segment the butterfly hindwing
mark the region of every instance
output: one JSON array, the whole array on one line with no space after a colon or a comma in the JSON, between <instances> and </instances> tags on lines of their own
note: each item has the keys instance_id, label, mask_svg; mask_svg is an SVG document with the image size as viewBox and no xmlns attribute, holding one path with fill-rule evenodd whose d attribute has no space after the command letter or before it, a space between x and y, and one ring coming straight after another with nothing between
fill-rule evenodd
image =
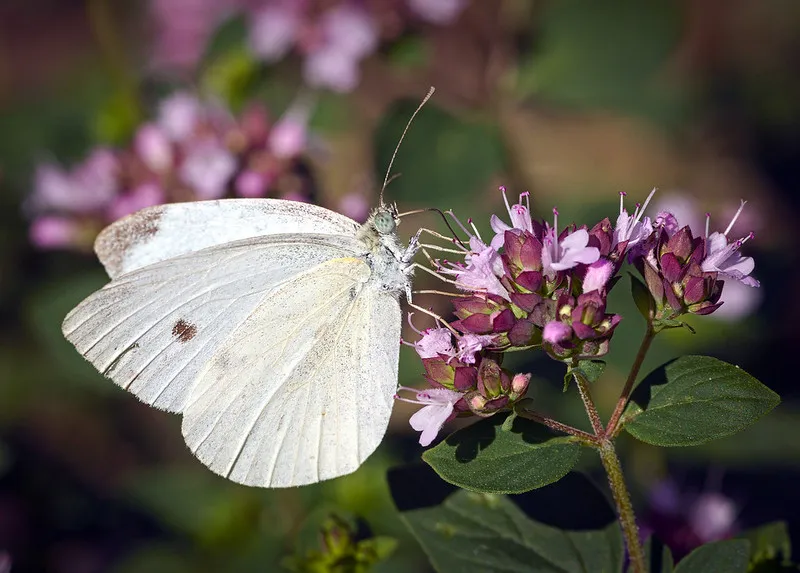
<instances>
[{"instance_id":1,"label":"butterfly hindwing","mask_svg":"<svg viewBox=\"0 0 800 573\"><path fill-rule=\"evenodd\" d=\"M265 487L286 487L311 483L353 472L378 446L388 423L397 381L400 328L400 310L396 295L384 292L370 280L371 270L362 258L349 257L327 261L275 289L214 355L193 391L184 412L183 431L188 447L213 471L240 483Z\"/></svg>"}]
</instances>

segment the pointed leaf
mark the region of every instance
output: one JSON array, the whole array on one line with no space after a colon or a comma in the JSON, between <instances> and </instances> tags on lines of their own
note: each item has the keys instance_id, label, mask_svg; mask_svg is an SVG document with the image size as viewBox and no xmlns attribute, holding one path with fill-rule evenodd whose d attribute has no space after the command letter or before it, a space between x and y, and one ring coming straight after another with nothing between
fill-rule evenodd
<instances>
[{"instance_id":1,"label":"pointed leaf","mask_svg":"<svg viewBox=\"0 0 800 573\"><path fill-rule=\"evenodd\" d=\"M704 545L696 549L681 561L675 569L675 573L709 573L713 572L738 573L744 573L748 572L750 545L747 540L727 540Z\"/></svg>"},{"instance_id":2,"label":"pointed leaf","mask_svg":"<svg viewBox=\"0 0 800 573\"><path fill-rule=\"evenodd\" d=\"M444 441L424 453L422 457L444 480L468 490L489 493L522 493L557 481L569 472L577 462L581 451L580 446L569 437L555 437L543 426L519 417L513 422L511 430L502 430L502 424L507 415L499 414L453 433Z\"/></svg>"},{"instance_id":3,"label":"pointed leaf","mask_svg":"<svg viewBox=\"0 0 800 573\"><path fill-rule=\"evenodd\" d=\"M643 442L663 446L685 446L696 445L731 435L747 427L776 406L780 401L778 395L738 367L710 357L702 356L685 356L669 363L650 374L637 389L625 417L624 429Z\"/></svg>"},{"instance_id":4,"label":"pointed leaf","mask_svg":"<svg viewBox=\"0 0 800 573\"><path fill-rule=\"evenodd\" d=\"M435 570L441 573L483 573L488 572L545 573L595 573L620 571L623 563L623 547L621 533L616 522L601 530L579 531L566 531L551 527L530 519L507 497L458 491L440 505L401 513L402 518L423 547Z\"/></svg>"}]
</instances>

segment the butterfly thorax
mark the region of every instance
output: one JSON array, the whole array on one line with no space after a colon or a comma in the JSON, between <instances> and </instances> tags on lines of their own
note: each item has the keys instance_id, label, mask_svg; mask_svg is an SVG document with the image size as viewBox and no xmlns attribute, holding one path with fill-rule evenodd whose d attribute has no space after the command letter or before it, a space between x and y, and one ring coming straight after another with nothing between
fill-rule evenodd
<instances>
[{"instance_id":1,"label":"butterfly thorax","mask_svg":"<svg viewBox=\"0 0 800 573\"><path fill-rule=\"evenodd\" d=\"M396 228L399 221L395 207L382 206L375 209L357 233L356 238L365 246L366 252L365 259L373 271L369 282L383 290L398 295L402 292L407 292L410 288L411 258L413 254L412 249L404 247L396 233Z\"/></svg>"}]
</instances>

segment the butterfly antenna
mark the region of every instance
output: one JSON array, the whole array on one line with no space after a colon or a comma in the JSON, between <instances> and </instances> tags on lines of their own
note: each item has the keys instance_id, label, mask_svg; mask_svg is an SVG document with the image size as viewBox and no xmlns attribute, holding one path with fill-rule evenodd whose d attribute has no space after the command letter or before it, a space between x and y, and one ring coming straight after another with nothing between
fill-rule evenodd
<instances>
[{"instance_id":1,"label":"butterfly antenna","mask_svg":"<svg viewBox=\"0 0 800 573\"><path fill-rule=\"evenodd\" d=\"M400 146L409 128L415 117L422 108L431 97L435 91L435 87L430 87L429 91L410 118L399 140L391 158L386 174L383 185L380 192L379 203L383 207L383 193L390 180L389 179L392 167Z\"/></svg>"}]
</instances>

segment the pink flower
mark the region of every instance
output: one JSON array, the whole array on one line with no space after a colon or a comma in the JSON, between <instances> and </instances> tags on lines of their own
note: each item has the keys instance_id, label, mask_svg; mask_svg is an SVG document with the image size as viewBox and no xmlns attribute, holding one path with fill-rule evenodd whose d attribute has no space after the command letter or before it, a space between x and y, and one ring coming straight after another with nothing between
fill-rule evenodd
<instances>
[{"instance_id":1,"label":"pink flower","mask_svg":"<svg viewBox=\"0 0 800 573\"><path fill-rule=\"evenodd\" d=\"M432 23L440 25L448 24L457 18L465 6L465 0L407 0L408 7L420 17Z\"/></svg>"},{"instance_id":2,"label":"pink flower","mask_svg":"<svg viewBox=\"0 0 800 573\"><path fill-rule=\"evenodd\" d=\"M735 321L751 314L757 309L763 298L763 293L762 289L754 289L738 281L726 281L719 302L723 303L711 316L717 319L728 321Z\"/></svg>"},{"instance_id":3,"label":"pink flower","mask_svg":"<svg viewBox=\"0 0 800 573\"><path fill-rule=\"evenodd\" d=\"M278 2L280 3L260 7L251 17L249 35L248 39L251 50L267 62L274 62L285 56L291 49L295 42L301 22L297 4Z\"/></svg>"},{"instance_id":4,"label":"pink flower","mask_svg":"<svg viewBox=\"0 0 800 573\"><path fill-rule=\"evenodd\" d=\"M558 212L554 208L554 226L546 229L543 239L542 264L545 276L552 277L559 271L570 269L580 264L592 264L600 258L599 248L588 246L590 236L586 229L578 229L560 240L557 231L557 220Z\"/></svg>"},{"instance_id":5,"label":"pink flower","mask_svg":"<svg viewBox=\"0 0 800 573\"><path fill-rule=\"evenodd\" d=\"M436 358L441 355L453 357L456 353L452 343L452 333L446 328L433 328L427 329L421 332L422 338L413 344L415 349L421 358L425 359L430 358ZM411 315L408 316L410 321Z\"/></svg>"},{"instance_id":6,"label":"pink flower","mask_svg":"<svg viewBox=\"0 0 800 573\"><path fill-rule=\"evenodd\" d=\"M228 4L227 0L150 0L150 10L157 32L154 45L154 59L157 67L185 68L190 69L198 63L212 34L214 29L224 16Z\"/></svg>"},{"instance_id":7,"label":"pink flower","mask_svg":"<svg viewBox=\"0 0 800 573\"><path fill-rule=\"evenodd\" d=\"M504 241L504 235L505 231L516 229L529 232L534 233L533 223L530 212L529 193L525 192L519 195L519 203L510 207L506 194L506 188L502 185L500 188L510 218L511 224L507 224L495 215L491 215L490 224L492 230L496 233L491 242L491 246L496 250L502 248Z\"/></svg>"},{"instance_id":8,"label":"pink flower","mask_svg":"<svg viewBox=\"0 0 800 573\"><path fill-rule=\"evenodd\" d=\"M165 171L171 167L173 162L173 154L172 145L164 131L157 125L150 123L146 123L140 127L136 134L133 146L135 151L149 169L155 172L160 172Z\"/></svg>"},{"instance_id":9,"label":"pink flower","mask_svg":"<svg viewBox=\"0 0 800 573\"><path fill-rule=\"evenodd\" d=\"M29 237L33 245L39 248L45 249L62 248L74 245L80 233L80 228L77 222L71 218L56 216L42 216L35 219L31 225L29 231Z\"/></svg>"},{"instance_id":10,"label":"pink flower","mask_svg":"<svg viewBox=\"0 0 800 573\"><path fill-rule=\"evenodd\" d=\"M64 211L76 213L83 213L103 208L117 193L117 182L118 162L113 152L105 148L96 148L85 160L68 172L53 163L45 163L38 166L35 174L34 191L30 201L31 207L36 211Z\"/></svg>"},{"instance_id":11,"label":"pink flower","mask_svg":"<svg viewBox=\"0 0 800 573\"><path fill-rule=\"evenodd\" d=\"M109 208L109 218L115 220L148 207L161 204L166 200L165 194L159 185L151 182L140 185L131 191L121 195L116 198Z\"/></svg>"},{"instance_id":12,"label":"pink flower","mask_svg":"<svg viewBox=\"0 0 800 573\"><path fill-rule=\"evenodd\" d=\"M487 346L493 344L495 337L491 335L482 335L466 333L459 338L457 343L458 347L458 351L456 354L456 358L465 364L475 364L476 360L474 355Z\"/></svg>"},{"instance_id":13,"label":"pink flower","mask_svg":"<svg viewBox=\"0 0 800 573\"><path fill-rule=\"evenodd\" d=\"M182 142L193 135L203 115L202 103L194 96L185 92L178 92L163 100L159 106L157 124L171 140Z\"/></svg>"},{"instance_id":14,"label":"pink flower","mask_svg":"<svg viewBox=\"0 0 800 573\"><path fill-rule=\"evenodd\" d=\"M225 192L228 182L236 170L236 159L231 153L217 142L212 140L204 140L194 145L189 151L180 169L180 176L182 180L193 188L198 199L204 200L221 198Z\"/></svg>"},{"instance_id":15,"label":"pink flower","mask_svg":"<svg viewBox=\"0 0 800 573\"><path fill-rule=\"evenodd\" d=\"M744 257L738 252L742 245L754 236L751 233L744 237L729 243L728 235L747 202L742 201L741 206L724 232L715 232L708 236L708 218L706 229L705 256L701 264L701 269L705 272L716 272L725 277L731 278L751 287L757 287L761 284L754 278L749 276L754 269L754 261L752 257Z\"/></svg>"},{"instance_id":16,"label":"pink flower","mask_svg":"<svg viewBox=\"0 0 800 573\"><path fill-rule=\"evenodd\" d=\"M621 243L626 242L626 250L643 241L652 234L653 228L651 221L649 217L643 217L643 214L656 191L655 187L648 196L643 205L637 204L633 215L629 215L627 211L624 207L623 200L625 193L620 193L620 213L617 219L614 231L614 236L612 248Z\"/></svg>"},{"instance_id":17,"label":"pink flower","mask_svg":"<svg viewBox=\"0 0 800 573\"><path fill-rule=\"evenodd\" d=\"M268 137L268 146L271 152L278 158L290 158L301 154L307 146L308 134L308 122L311 109L310 102L303 100L292 105L289 109L272 128Z\"/></svg>"},{"instance_id":18,"label":"pink flower","mask_svg":"<svg viewBox=\"0 0 800 573\"><path fill-rule=\"evenodd\" d=\"M585 293L597 290L598 291L604 289L606 285L613 275L616 267L612 261L604 258L601 258L586 267L582 282L582 292Z\"/></svg>"},{"instance_id":19,"label":"pink flower","mask_svg":"<svg viewBox=\"0 0 800 573\"><path fill-rule=\"evenodd\" d=\"M572 337L572 330L570 326L560 321L550 321L545 326L543 330L543 340L551 344L558 344Z\"/></svg>"},{"instance_id":20,"label":"pink flower","mask_svg":"<svg viewBox=\"0 0 800 573\"><path fill-rule=\"evenodd\" d=\"M357 84L360 77L358 66L360 61L377 47L378 39L378 28L373 18L364 10L352 5L339 5L322 14L319 24L319 29L322 39L309 53L304 64L304 75L309 85L317 87L326 87L339 92L351 91Z\"/></svg>"},{"instance_id":21,"label":"pink flower","mask_svg":"<svg viewBox=\"0 0 800 573\"><path fill-rule=\"evenodd\" d=\"M241 173L237 178L235 184L235 189L237 196L247 198L256 198L263 197L266 193L268 185L268 178L263 174L252 170L248 170Z\"/></svg>"},{"instance_id":22,"label":"pink flower","mask_svg":"<svg viewBox=\"0 0 800 573\"><path fill-rule=\"evenodd\" d=\"M454 266L450 269L439 269L443 272L456 275L456 287L466 291L478 291L498 295L510 301L509 293L497 277L503 275L503 267L501 258L495 249L489 246L482 245L479 241L469 241L481 250L471 253L465 258L467 265Z\"/></svg>"},{"instance_id":23,"label":"pink flower","mask_svg":"<svg viewBox=\"0 0 800 573\"><path fill-rule=\"evenodd\" d=\"M691 196L678 192L662 193L657 200L653 202L653 210L658 214L654 223L656 227L664 226L671 237L681 227L688 225L697 236L702 233L702 219L698 216L699 210L696 202Z\"/></svg>"},{"instance_id":24,"label":"pink flower","mask_svg":"<svg viewBox=\"0 0 800 573\"><path fill-rule=\"evenodd\" d=\"M395 395L395 399L424 406L408 419L410 424L414 430L421 432L419 440L420 445L426 447L432 443L445 423L455 417L455 404L463 397L460 393L443 388L431 388L423 390L401 386L397 389L416 393L415 399L408 399Z\"/></svg>"},{"instance_id":25,"label":"pink flower","mask_svg":"<svg viewBox=\"0 0 800 573\"><path fill-rule=\"evenodd\" d=\"M362 193L352 192L345 195L339 200L338 211L348 217L356 221L361 222L365 221L369 214L370 209L370 205L365 197Z\"/></svg>"},{"instance_id":26,"label":"pink flower","mask_svg":"<svg viewBox=\"0 0 800 573\"><path fill-rule=\"evenodd\" d=\"M308 56L304 62L303 73L306 82L313 87L328 88L334 91L342 93L352 91L357 85L360 78L357 58L351 54L333 49L334 50L319 50Z\"/></svg>"},{"instance_id":27,"label":"pink flower","mask_svg":"<svg viewBox=\"0 0 800 573\"><path fill-rule=\"evenodd\" d=\"M732 534L736 527L736 520L738 509L733 500L719 493L707 492L698 497L691 506L688 517L689 524L693 531L700 539L702 543L708 543L726 538Z\"/></svg>"}]
</instances>

